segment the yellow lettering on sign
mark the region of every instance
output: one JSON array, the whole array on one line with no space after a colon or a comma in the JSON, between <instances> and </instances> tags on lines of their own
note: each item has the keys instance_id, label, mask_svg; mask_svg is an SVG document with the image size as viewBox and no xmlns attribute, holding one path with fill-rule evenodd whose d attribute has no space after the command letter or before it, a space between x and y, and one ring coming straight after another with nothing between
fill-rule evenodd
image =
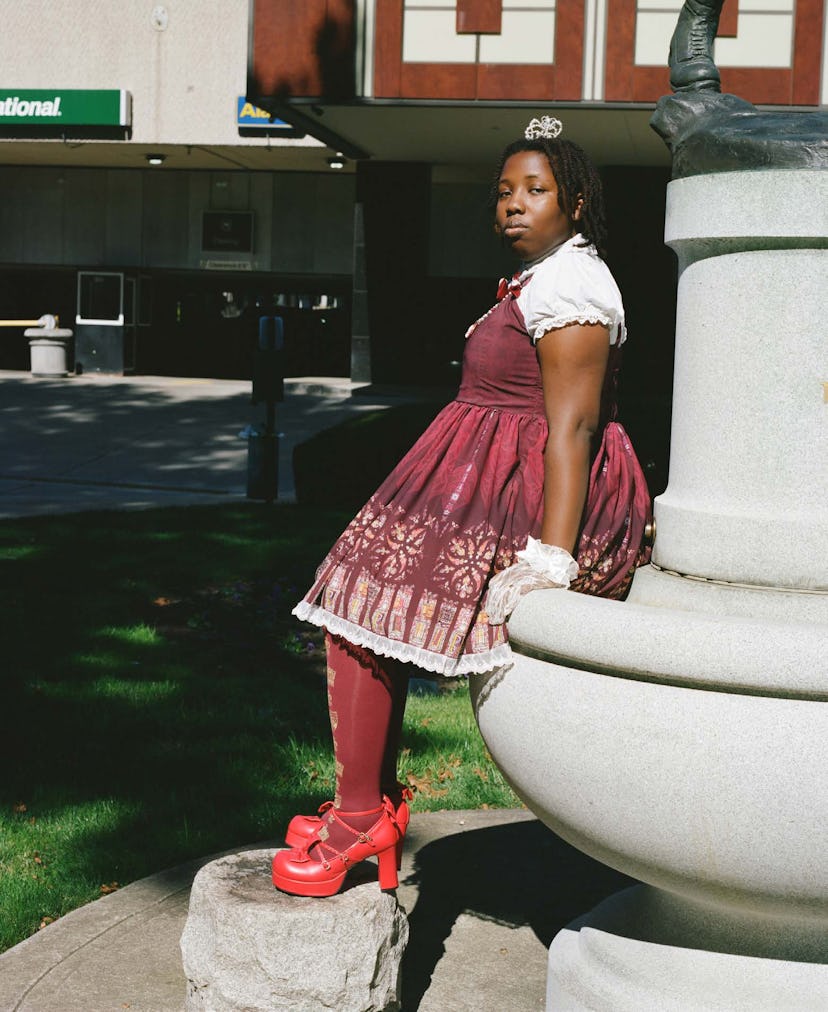
<instances>
[{"instance_id":1,"label":"yellow lettering on sign","mask_svg":"<svg viewBox=\"0 0 828 1012\"><path fill-rule=\"evenodd\" d=\"M256 114L256 107L251 103L248 102L243 105L240 115L240 117L244 117L253 116Z\"/></svg>"}]
</instances>

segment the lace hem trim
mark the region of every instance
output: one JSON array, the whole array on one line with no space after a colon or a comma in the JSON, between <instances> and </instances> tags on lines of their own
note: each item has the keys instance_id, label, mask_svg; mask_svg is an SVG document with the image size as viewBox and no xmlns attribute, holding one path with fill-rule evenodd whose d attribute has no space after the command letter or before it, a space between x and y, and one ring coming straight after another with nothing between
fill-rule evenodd
<instances>
[{"instance_id":1,"label":"lace hem trim","mask_svg":"<svg viewBox=\"0 0 828 1012\"><path fill-rule=\"evenodd\" d=\"M576 324L581 325L599 324L608 327L610 331L610 345L623 344L627 336L625 323L614 321L610 315L603 311L591 306L587 306L576 312L542 319L535 327L532 339L535 345L548 331ZM615 330L615 339L613 339L613 330Z\"/></svg>"},{"instance_id":2,"label":"lace hem trim","mask_svg":"<svg viewBox=\"0 0 828 1012\"><path fill-rule=\"evenodd\" d=\"M505 666L510 666L512 662L512 651L508 644L503 644L491 650L476 654L465 654L456 659L398 641L393 641L374 633L331 613L319 606L301 600L291 613L301 620L324 628L332 634L342 636L354 644L371 650L378 655L395 659L444 676L454 676L483 673Z\"/></svg>"}]
</instances>

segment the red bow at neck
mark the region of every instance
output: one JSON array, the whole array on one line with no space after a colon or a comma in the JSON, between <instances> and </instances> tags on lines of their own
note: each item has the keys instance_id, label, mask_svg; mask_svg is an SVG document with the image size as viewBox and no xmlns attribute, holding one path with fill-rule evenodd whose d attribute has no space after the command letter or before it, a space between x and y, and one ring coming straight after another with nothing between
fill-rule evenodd
<instances>
[{"instance_id":1,"label":"red bow at neck","mask_svg":"<svg viewBox=\"0 0 828 1012\"><path fill-rule=\"evenodd\" d=\"M520 281L520 272L516 272L509 281L505 277L500 279L497 291L497 301L499 302L509 294L516 298L520 295L522 288Z\"/></svg>"}]
</instances>

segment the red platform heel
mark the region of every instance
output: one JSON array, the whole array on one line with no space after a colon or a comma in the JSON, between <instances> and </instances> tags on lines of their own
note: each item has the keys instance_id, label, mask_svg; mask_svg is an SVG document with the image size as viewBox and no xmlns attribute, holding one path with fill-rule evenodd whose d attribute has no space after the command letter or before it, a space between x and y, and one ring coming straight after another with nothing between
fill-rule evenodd
<instances>
[{"instance_id":1,"label":"red platform heel","mask_svg":"<svg viewBox=\"0 0 828 1012\"><path fill-rule=\"evenodd\" d=\"M377 856L379 886L383 891L397 888L396 848L401 835L390 802L377 808L364 812L347 813L331 808L331 817L355 837L354 842L342 852L338 851L320 839L314 837L306 848L278 851L272 862L272 879L275 886L284 892L301 896L324 897L334 895L342 886L349 868L371 856ZM358 832L345 821L349 817L376 814L380 817L367 831ZM320 861L309 855L310 848L319 848Z\"/></svg>"},{"instance_id":2,"label":"red platform heel","mask_svg":"<svg viewBox=\"0 0 828 1012\"><path fill-rule=\"evenodd\" d=\"M293 848L303 848L311 842L324 823L324 816L333 806L333 801L325 801L320 807L318 816L295 815L290 821L285 836L287 846ZM413 799L413 791L408 787L399 784L393 796L384 795L394 810L394 816L400 832L400 838L397 844L397 870L401 869L401 863L404 839L410 820L410 811L408 803ZM395 804L394 797L399 799Z\"/></svg>"}]
</instances>

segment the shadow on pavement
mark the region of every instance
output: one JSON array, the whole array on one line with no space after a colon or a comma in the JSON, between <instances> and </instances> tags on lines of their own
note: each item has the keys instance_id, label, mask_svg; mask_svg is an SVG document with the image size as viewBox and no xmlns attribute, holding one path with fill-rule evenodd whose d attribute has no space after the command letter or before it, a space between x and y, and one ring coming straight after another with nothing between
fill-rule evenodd
<instances>
[{"instance_id":1,"label":"shadow on pavement","mask_svg":"<svg viewBox=\"0 0 828 1012\"><path fill-rule=\"evenodd\" d=\"M531 821L486 828L447 836L424 846L417 855L413 880L418 885L418 901L409 916L410 935L402 966L402 1009L407 1012L417 1009L429 987L435 968L445 953L445 943L459 915L464 913L511 927L529 926L545 948L562 928L611 894L632 884L634 880L599 863L564 842L540 822Z\"/></svg>"}]
</instances>

